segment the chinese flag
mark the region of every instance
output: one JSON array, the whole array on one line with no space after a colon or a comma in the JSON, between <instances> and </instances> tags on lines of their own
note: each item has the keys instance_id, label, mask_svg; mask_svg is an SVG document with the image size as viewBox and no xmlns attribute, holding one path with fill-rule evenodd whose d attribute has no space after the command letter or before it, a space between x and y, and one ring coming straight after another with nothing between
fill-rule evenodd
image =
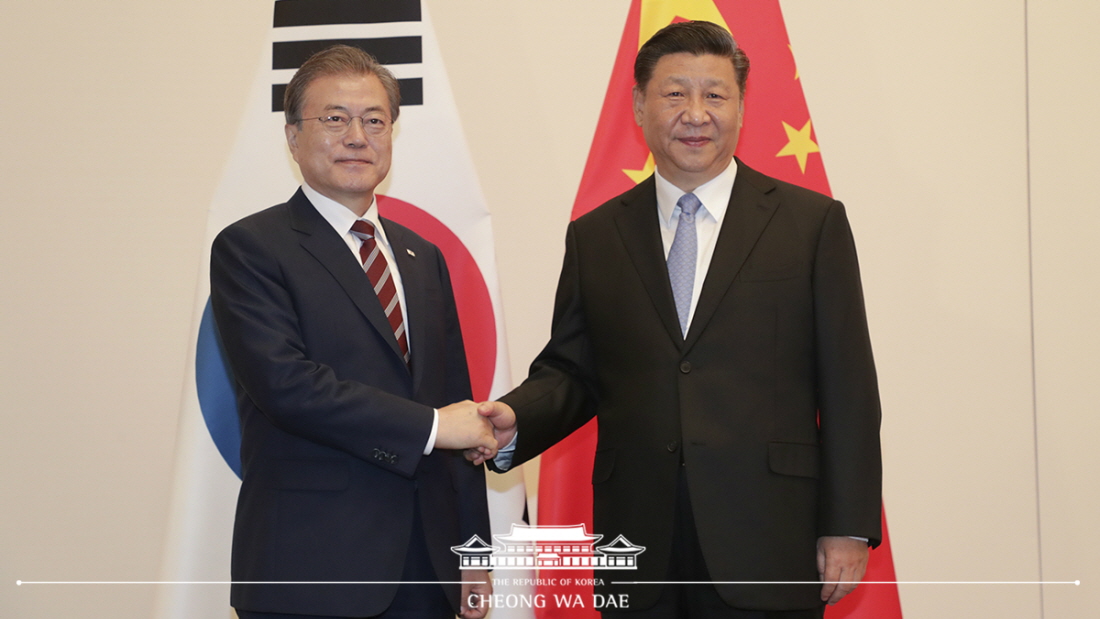
<instances>
[{"instance_id":1,"label":"chinese flag","mask_svg":"<svg viewBox=\"0 0 1100 619\"><path fill-rule=\"evenodd\" d=\"M802 90L778 0L633 0L631 5L593 142L572 212L575 219L648 177L655 166L632 112L633 61L641 44L666 25L679 21L706 20L727 27L752 61L746 90L745 120L736 154L749 165L765 174L830 195L829 185ZM591 475L596 442L596 424L594 420L542 455L539 486L539 525L587 524L587 531L593 530ZM871 553L865 583L826 613L828 619L898 619L902 617L890 547L883 513L883 543ZM541 618L598 618L595 609L553 608L549 604L538 612ZM541 593L578 594L587 599L590 589L586 586L539 588ZM591 577L591 573L571 572L560 575Z\"/></svg>"}]
</instances>

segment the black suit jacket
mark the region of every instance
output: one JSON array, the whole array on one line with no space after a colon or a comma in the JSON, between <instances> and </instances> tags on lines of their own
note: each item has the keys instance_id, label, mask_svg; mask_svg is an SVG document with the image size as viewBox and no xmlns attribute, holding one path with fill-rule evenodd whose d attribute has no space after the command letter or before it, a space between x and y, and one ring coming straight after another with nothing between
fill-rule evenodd
<instances>
[{"instance_id":1,"label":"black suit jacket","mask_svg":"<svg viewBox=\"0 0 1100 619\"><path fill-rule=\"evenodd\" d=\"M570 224L549 343L532 365L529 379L503 399L517 410L519 434L515 462L520 464L554 444L596 415L600 431L593 475L595 530L609 539L621 534L646 549L635 572L599 572L603 581L665 581L669 562L679 469L684 466L700 541L714 581L816 581L816 538L827 534L880 538L880 489L879 402L854 245L842 204L830 198L765 176L739 162L737 177L706 279L686 339L681 334L664 258L653 177ZM722 586L718 592L735 607L781 610L819 606L820 585ZM608 592L630 594L631 609L653 604L657 589L622 586Z\"/></svg>"},{"instance_id":2,"label":"black suit jacket","mask_svg":"<svg viewBox=\"0 0 1100 619\"><path fill-rule=\"evenodd\" d=\"M289 201L250 216L226 228L212 244L211 295L217 325L238 389L243 477L234 529L232 571L233 581L400 581L413 519L421 517L435 572L441 581L460 581L457 559L449 549L475 534L490 539L483 471L453 452L437 450L423 457L433 418L433 408L471 397L462 339L448 272L438 249L411 231L389 220L382 220L403 280L411 348L411 370L405 365L386 317L363 269L345 243L299 190ZM374 615L388 607L397 585L300 585L236 584L232 586L232 605L254 611L323 615ZM449 598L457 605L458 585L448 585Z\"/></svg>"}]
</instances>

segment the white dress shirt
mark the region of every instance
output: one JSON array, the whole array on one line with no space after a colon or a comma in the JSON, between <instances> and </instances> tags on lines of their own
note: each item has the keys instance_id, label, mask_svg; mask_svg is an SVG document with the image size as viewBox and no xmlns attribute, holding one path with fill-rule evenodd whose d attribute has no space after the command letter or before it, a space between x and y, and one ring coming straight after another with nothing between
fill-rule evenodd
<instances>
[{"instance_id":1,"label":"white dress shirt","mask_svg":"<svg viewBox=\"0 0 1100 619\"><path fill-rule=\"evenodd\" d=\"M374 227L376 243L387 262L391 277L394 282L399 301L403 321L406 326L406 338L411 351L411 339L409 335L407 307L401 277L392 251L379 217L376 198L372 198L372 202L364 216L360 218L347 207L321 194L303 182L302 187L303 192L317 211L343 239L358 263L362 261L359 251L363 241L351 232L352 225L358 220L366 221ZM439 416L436 409L432 429L423 455L431 453L438 430Z\"/></svg>"}]
</instances>

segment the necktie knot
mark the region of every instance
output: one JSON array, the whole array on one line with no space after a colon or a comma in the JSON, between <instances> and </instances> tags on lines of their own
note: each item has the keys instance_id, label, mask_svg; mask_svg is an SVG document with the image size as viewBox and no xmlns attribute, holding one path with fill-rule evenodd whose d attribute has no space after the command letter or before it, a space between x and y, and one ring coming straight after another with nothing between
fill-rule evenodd
<instances>
[{"instance_id":1,"label":"necktie knot","mask_svg":"<svg viewBox=\"0 0 1100 619\"><path fill-rule=\"evenodd\" d=\"M677 205L681 210L681 218L685 218L689 221L693 221L694 216L699 208L701 207L701 201L692 193L686 193L678 200Z\"/></svg>"},{"instance_id":2,"label":"necktie knot","mask_svg":"<svg viewBox=\"0 0 1100 619\"><path fill-rule=\"evenodd\" d=\"M351 232L353 234L361 239L372 238L375 236L375 228L370 222L363 220L356 220L351 227Z\"/></svg>"}]
</instances>

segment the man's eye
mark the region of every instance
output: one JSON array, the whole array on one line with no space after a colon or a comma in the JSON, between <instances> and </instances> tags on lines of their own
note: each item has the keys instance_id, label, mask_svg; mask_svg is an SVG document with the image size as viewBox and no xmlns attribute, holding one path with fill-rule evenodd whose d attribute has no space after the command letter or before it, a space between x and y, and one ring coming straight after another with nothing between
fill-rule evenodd
<instances>
[{"instance_id":1,"label":"man's eye","mask_svg":"<svg viewBox=\"0 0 1100 619\"><path fill-rule=\"evenodd\" d=\"M323 122L331 124L347 124L348 120L347 117L339 115L331 115L323 117Z\"/></svg>"}]
</instances>

